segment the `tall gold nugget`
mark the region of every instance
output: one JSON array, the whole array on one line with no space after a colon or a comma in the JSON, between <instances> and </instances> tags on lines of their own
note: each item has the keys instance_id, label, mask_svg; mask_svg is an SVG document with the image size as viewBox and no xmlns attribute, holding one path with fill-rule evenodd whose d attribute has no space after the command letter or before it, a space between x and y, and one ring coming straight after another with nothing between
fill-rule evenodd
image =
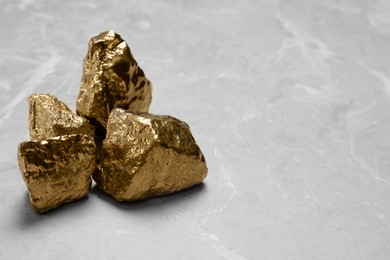
<instances>
[{"instance_id":1,"label":"tall gold nugget","mask_svg":"<svg viewBox=\"0 0 390 260\"><path fill-rule=\"evenodd\" d=\"M130 50L126 42L114 31L110 30L90 39L87 55L84 59L83 72L80 88L80 92L77 101L77 113L90 119L97 127L99 132L104 133L110 112L115 108L122 108L127 110L143 112L148 112L152 97L151 92L152 87L151 83L145 76L143 70L139 67Z\"/></svg>"},{"instance_id":2,"label":"tall gold nugget","mask_svg":"<svg viewBox=\"0 0 390 260\"><path fill-rule=\"evenodd\" d=\"M29 196L33 207L37 212L42 213L55 208L65 203L82 198L89 192L91 185L91 175L96 169L96 147L92 136L80 135L65 135L40 141L36 140L21 143L18 148L18 157L20 169L29 192Z\"/></svg>"},{"instance_id":3,"label":"tall gold nugget","mask_svg":"<svg viewBox=\"0 0 390 260\"><path fill-rule=\"evenodd\" d=\"M29 127L31 139L41 140L44 139L63 135L76 134L83 134L92 136L94 131L93 125L86 119L73 113L67 106L67 105L60 101L55 97L49 94L34 94L29 97Z\"/></svg>"},{"instance_id":4,"label":"tall gold nugget","mask_svg":"<svg viewBox=\"0 0 390 260\"><path fill-rule=\"evenodd\" d=\"M207 168L203 154L194 139L187 124L173 117L157 115L126 112L122 109L114 109L108 120L106 139L103 142L103 146L98 158L99 162L98 171L92 176L100 189L111 195L118 201L124 201L141 200L151 197L169 194L192 186L201 183L207 174Z\"/></svg>"}]
</instances>

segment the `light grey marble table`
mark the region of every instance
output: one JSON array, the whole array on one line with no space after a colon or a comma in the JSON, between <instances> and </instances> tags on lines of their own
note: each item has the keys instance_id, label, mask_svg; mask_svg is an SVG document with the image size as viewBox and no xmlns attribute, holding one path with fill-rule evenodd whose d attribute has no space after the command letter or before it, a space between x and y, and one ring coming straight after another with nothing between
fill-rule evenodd
<instances>
[{"instance_id":1,"label":"light grey marble table","mask_svg":"<svg viewBox=\"0 0 390 260\"><path fill-rule=\"evenodd\" d=\"M37 1L30 0L13 1L0 0L0 213L0 259L390 259L390 1L303 0L277 1ZM82 60L86 52L89 38L107 29L114 29L126 39L140 65L154 85L151 113L172 115L187 122L206 157L210 173L203 185L177 194L135 203L118 203L94 187L86 199L63 206L45 215L37 215L29 204L26 188L19 171L16 156L17 145L28 138L28 96L34 93L51 93L74 109L81 76Z\"/></svg>"}]
</instances>

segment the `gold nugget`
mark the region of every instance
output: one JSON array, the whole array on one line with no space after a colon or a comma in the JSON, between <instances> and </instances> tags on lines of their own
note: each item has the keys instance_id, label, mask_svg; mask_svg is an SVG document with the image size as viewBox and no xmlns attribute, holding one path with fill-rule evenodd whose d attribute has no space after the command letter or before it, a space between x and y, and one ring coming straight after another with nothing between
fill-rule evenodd
<instances>
[{"instance_id":1,"label":"gold nugget","mask_svg":"<svg viewBox=\"0 0 390 260\"><path fill-rule=\"evenodd\" d=\"M151 101L151 91L152 87L151 83L145 76L143 70L139 67L130 50L126 42L113 30L101 33L90 40L87 54L84 59L83 72L80 88L80 92L77 101L77 113L90 119L97 127L98 132L104 133L110 112L115 108L122 108L133 111L148 112Z\"/></svg>"},{"instance_id":2,"label":"gold nugget","mask_svg":"<svg viewBox=\"0 0 390 260\"><path fill-rule=\"evenodd\" d=\"M89 192L91 185L91 176L96 168L96 149L93 137L84 135L65 135L40 141L36 140L21 143L18 148L18 157L20 169L29 192L29 196L33 207L37 212L42 213L55 208L65 203L82 198Z\"/></svg>"},{"instance_id":3,"label":"gold nugget","mask_svg":"<svg viewBox=\"0 0 390 260\"><path fill-rule=\"evenodd\" d=\"M157 115L126 112L122 109L114 109L108 119L106 140L104 140L102 149L98 156L99 161L98 170L93 176L100 189L111 195L118 201L124 201L141 200L151 197L169 194L192 186L201 183L207 174L207 169L204 156L195 141L187 124L173 117Z\"/></svg>"},{"instance_id":4,"label":"gold nugget","mask_svg":"<svg viewBox=\"0 0 390 260\"><path fill-rule=\"evenodd\" d=\"M73 113L67 106L67 105L60 101L54 96L47 94L34 94L29 97L29 127L31 139L35 139L40 140L63 135L78 134L93 135L94 129L93 125L86 119Z\"/></svg>"}]
</instances>

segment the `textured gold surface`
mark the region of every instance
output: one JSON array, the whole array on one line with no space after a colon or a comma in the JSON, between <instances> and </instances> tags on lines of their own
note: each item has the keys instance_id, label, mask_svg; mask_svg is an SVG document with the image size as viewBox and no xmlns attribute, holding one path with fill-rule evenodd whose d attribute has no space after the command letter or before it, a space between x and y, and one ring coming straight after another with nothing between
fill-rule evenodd
<instances>
[{"instance_id":1,"label":"textured gold surface","mask_svg":"<svg viewBox=\"0 0 390 260\"><path fill-rule=\"evenodd\" d=\"M29 97L29 127L31 139L35 139L40 140L63 135L76 134L83 134L92 136L94 131L93 125L86 119L73 113L67 106L67 105L60 101L54 96L47 94L34 94Z\"/></svg>"},{"instance_id":2,"label":"textured gold surface","mask_svg":"<svg viewBox=\"0 0 390 260\"><path fill-rule=\"evenodd\" d=\"M42 213L57 207L62 204L81 198L89 192L91 185L91 176L96 168L96 149L93 137L84 135L65 135L40 141L36 140L21 143L18 148L18 154L19 166L28 189L31 203L34 208L37 212Z\"/></svg>"},{"instance_id":3,"label":"textured gold surface","mask_svg":"<svg viewBox=\"0 0 390 260\"><path fill-rule=\"evenodd\" d=\"M187 124L173 117L148 114L144 114L127 112L122 109L114 109L111 114L108 121L106 138L103 142L103 147L98 156L99 165L98 170L93 176L100 189L111 195L118 201L140 200L155 196L159 196L175 192L192 186L201 183L208 173L204 157L193 137Z\"/></svg>"},{"instance_id":4,"label":"textured gold surface","mask_svg":"<svg viewBox=\"0 0 390 260\"><path fill-rule=\"evenodd\" d=\"M83 72L80 88L80 92L77 101L77 113L88 118L97 125L99 131L104 133L109 115L112 110L117 107L127 109L133 111L148 112L151 101L151 83L145 76L143 71L137 64L126 42L118 34L113 31L108 31L100 34L90 40L87 54L84 59Z\"/></svg>"}]
</instances>

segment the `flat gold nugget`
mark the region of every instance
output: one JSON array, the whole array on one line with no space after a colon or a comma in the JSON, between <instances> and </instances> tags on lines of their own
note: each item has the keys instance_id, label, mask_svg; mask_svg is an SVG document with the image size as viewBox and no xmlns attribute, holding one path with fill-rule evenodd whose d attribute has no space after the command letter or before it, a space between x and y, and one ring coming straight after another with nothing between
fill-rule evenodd
<instances>
[{"instance_id":1,"label":"flat gold nugget","mask_svg":"<svg viewBox=\"0 0 390 260\"><path fill-rule=\"evenodd\" d=\"M106 138L103 142L102 150L98 155L98 171L92 176L100 189L111 195L118 201L142 200L151 197L169 194L192 186L201 183L207 174L207 168L203 154L194 139L187 124L173 117L157 115L127 112L122 109L114 109L108 120Z\"/></svg>"},{"instance_id":2,"label":"flat gold nugget","mask_svg":"<svg viewBox=\"0 0 390 260\"><path fill-rule=\"evenodd\" d=\"M151 83L145 76L143 70L139 67L130 50L126 42L113 30L101 33L90 40L87 54L84 59L83 72L80 88L80 92L77 101L77 113L90 119L97 127L98 132L104 133L110 112L115 108L122 108L127 110L143 112L148 112L152 97L151 93L152 87Z\"/></svg>"},{"instance_id":3,"label":"flat gold nugget","mask_svg":"<svg viewBox=\"0 0 390 260\"><path fill-rule=\"evenodd\" d=\"M83 134L92 136L94 131L94 127L87 119L75 114L69 109L67 105L60 101L55 97L49 94L34 94L29 97L29 127L31 139L35 139L40 140L63 135L78 134Z\"/></svg>"},{"instance_id":4,"label":"flat gold nugget","mask_svg":"<svg viewBox=\"0 0 390 260\"><path fill-rule=\"evenodd\" d=\"M20 169L29 192L29 197L33 207L39 214L55 208L65 203L82 198L89 192L91 185L91 176L96 168L96 149L93 137L84 135L65 135L40 141L36 140L21 143L18 148L18 157Z\"/></svg>"}]
</instances>

